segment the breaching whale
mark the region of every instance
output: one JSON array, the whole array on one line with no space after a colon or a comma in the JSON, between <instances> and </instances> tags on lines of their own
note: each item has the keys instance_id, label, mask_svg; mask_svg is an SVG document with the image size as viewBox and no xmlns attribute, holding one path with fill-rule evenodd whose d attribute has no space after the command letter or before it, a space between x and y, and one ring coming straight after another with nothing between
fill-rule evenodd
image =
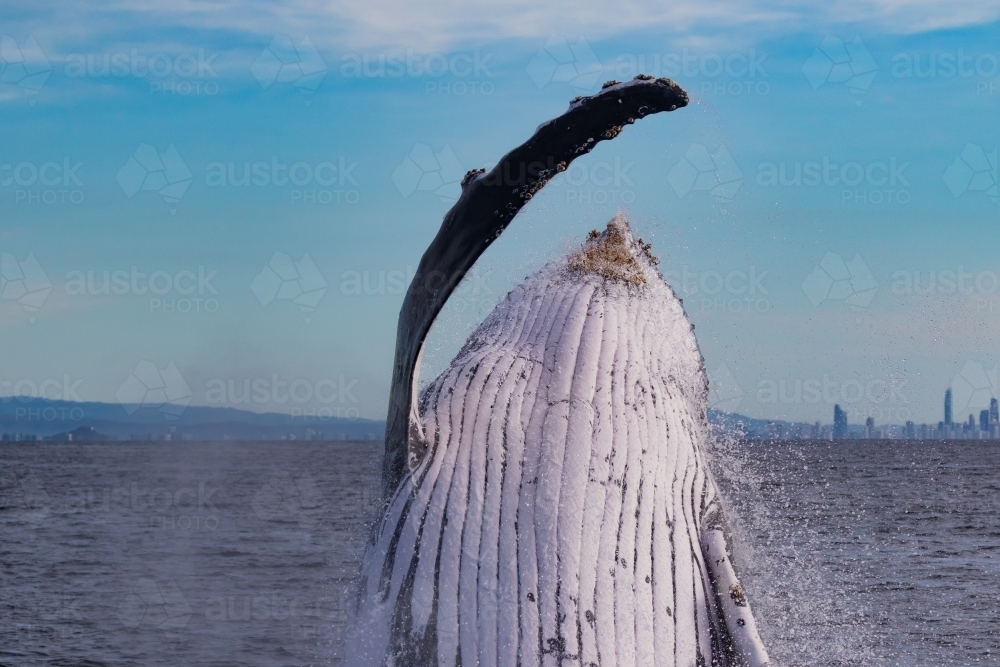
<instances>
[{"instance_id":1,"label":"breaching whale","mask_svg":"<svg viewBox=\"0 0 1000 667\"><path fill-rule=\"evenodd\" d=\"M684 105L688 98L673 82L642 77L624 84L610 83L596 96L574 101L568 113L546 124L488 174L470 171L462 194L422 261L401 312L383 474L386 503L364 558L354 632L347 649L349 665L427 666L632 665L766 665L768 660L746 598L730 562L720 502L705 456L707 385L702 357L681 303L659 273L650 247L635 237L620 212L602 233L594 230L578 250L545 266L509 293L478 328L446 370L417 395L414 386L421 346L432 321L462 275L537 189L600 138L612 138L631 120ZM538 165L534 181L505 182L503 168L528 158Z\"/></svg>"}]
</instances>

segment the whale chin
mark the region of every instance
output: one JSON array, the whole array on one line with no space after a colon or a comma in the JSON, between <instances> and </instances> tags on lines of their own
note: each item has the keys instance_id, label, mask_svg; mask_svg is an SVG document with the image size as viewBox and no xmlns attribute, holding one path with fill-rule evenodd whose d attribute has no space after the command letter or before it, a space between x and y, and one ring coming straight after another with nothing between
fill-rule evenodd
<instances>
[{"instance_id":1,"label":"whale chin","mask_svg":"<svg viewBox=\"0 0 1000 667\"><path fill-rule=\"evenodd\" d=\"M510 292L473 334L449 367L419 397L423 440L410 454L410 469L394 495L365 564L358 640L350 651L357 665L520 665L563 664L665 665L728 664L733 650L702 544L704 532L719 527L719 501L703 456L707 387L695 336L678 299L656 270L648 246L633 238L626 220L619 214L603 233L592 233L580 250L544 268Z\"/></svg>"}]
</instances>

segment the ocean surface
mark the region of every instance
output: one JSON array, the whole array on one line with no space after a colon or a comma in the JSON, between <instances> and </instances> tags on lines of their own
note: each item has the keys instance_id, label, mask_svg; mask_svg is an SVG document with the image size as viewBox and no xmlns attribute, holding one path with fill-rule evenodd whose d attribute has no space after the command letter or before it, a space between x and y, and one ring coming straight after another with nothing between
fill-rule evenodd
<instances>
[{"instance_id":1,"label":"ocean surface","mask_svg":"<svg viewBox=\"0 0 1000 667\"><path fill-rule=\"evenodd\" d=\"M109 666L341 665L353 586L375 506L380 444L375 442L0 443L0 665ZM713 446L713 464L738 541L736 559L774 665L1000 665L1000 444L988 442L808 442L740 443L723 441Z\"/></svg>"}]
</instances>

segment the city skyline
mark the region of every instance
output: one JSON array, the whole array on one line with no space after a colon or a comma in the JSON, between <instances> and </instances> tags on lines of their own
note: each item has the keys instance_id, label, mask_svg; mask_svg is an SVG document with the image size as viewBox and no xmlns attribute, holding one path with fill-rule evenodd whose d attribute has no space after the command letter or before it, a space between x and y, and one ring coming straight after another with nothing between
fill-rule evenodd
<instances>
[{"instance_id":1,"label":"city skyline","mask_svg":"<svg viewBox=\"0 0 1000 667\"><path fill-rule=\"evenodd\" d=\"M817 420L814 424L789 422L787 432L782 425L777 431L773 426L782 422L772 422L768 424L769 435L776 437L787 435L796 439L826 439L835 440L850 439L850 433L862 429L863 439L895 439L922 440L966 438L981 439L1000 439L1000 401L993 397L989 397L989 407L979 411L977 420L974 412L969 413L968 420L953 421L953 395L952 388L947 388L944 395L943 418L936 423L908 420L902 424L884 423L879 425L872 416L865 417L864 424L850 422L846 411L838 404L833 405L833 420L829 425Z\"/></svg>"}]
</instances>

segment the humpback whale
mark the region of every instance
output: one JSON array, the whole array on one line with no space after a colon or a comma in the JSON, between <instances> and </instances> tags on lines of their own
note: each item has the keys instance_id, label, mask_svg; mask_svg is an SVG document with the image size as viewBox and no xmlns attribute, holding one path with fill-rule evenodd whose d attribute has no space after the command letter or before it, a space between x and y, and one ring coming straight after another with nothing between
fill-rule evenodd
<instances>
[{"instance_id":1,"label":"humpback whale","mask_svg":"<svg viewBox=\"0 0 1000 667\"><path fill-rule=\"evenodd\" d=\"M532 139L505 156L491 172L475 171L465 177L463 193L423 258L401 308L383 467L384 507L365 554L348 662L356 666L500 666L766 665L768 660L744 591L733 569L720 500L705 455L707 386L702 355L680 301L659 273L651 247L635 237L621 212L601 231L594 230L577 250L543 267L510 292L478 327L446 370L421 391L415 389L421 347L434 318L464 273L538 189L576 157L643 116L684 106L688 96L672 81L641 76L627 83L610 82L595 96L574 100L565 114L539 127Z\"/></svg>"}]
</instances>

